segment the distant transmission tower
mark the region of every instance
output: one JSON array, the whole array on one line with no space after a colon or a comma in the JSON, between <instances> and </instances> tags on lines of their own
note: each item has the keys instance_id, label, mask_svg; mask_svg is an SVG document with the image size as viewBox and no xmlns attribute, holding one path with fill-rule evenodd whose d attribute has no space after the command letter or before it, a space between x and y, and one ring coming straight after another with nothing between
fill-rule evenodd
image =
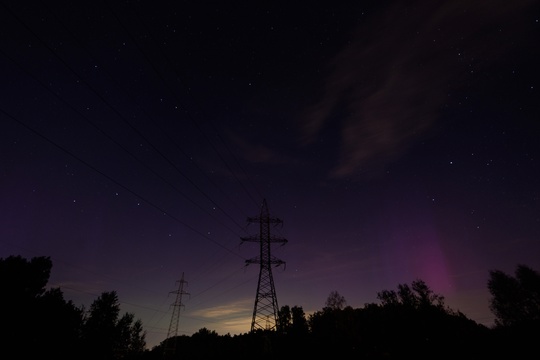
<instances>
[{"instance_id":1,"label":"distant transmission tower","mask_svg":"<svg viewBox=\"0 0 540 360\"><path fill-rule=\"evenodd\" d=\"M270 224L275 226L283 223L282 219L270 217L266 201L264 198L259 217L248 217L247 221L251 223L254 222L260 224L260 230L258 235L240 238L244 241L259 242L260 246L260 251L259 255L251 259L246 260L246 265L253 264L260 264L260 269L251 327L251 333L257 329L268 330L276 330L278 327L278 305L272 273L272 265L277 266L285 264L285 262L271 255L271 243L287 243L286 239L274 237L270 232Z\"/></svg>"},{"instance_id":2,"label":"distant transmission tower","mask_svg":"<svg viewBox=\"0 0 540 360\"><path fill-rule=\"evenodd\" d=\"M190 295L183 290L184 283L188 284L184 279L184 274L182 273L181 280L176 282L179 283L178 290L170 292L169 294L173 293L176 294L176 298L175 302L171 306L173 307L173 311L164 349L164 356L171 356L175 355L176 351L177 343L178 327L180 312L180 308L184 306L182 302L182 295Z\"/></svg>"}]
</instances>

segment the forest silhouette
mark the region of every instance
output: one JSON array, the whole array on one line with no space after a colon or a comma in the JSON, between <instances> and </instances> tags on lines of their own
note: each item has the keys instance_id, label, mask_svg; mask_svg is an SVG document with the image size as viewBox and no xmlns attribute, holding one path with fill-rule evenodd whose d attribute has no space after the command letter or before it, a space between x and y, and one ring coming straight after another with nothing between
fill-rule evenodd
<instances>
[{"instance_id":1,"label":"forest silhouette","mask_svg":"<svg viewBox=\"0 0 540 360\"><path fill-rule=\"evenodd\" d=\"M497 357L534 358L539 356L538 341L540 333L540 273L525 265L517 265L514 276L498 270L490 270L487 286L491 295L490 308L495 317L495 324L491 327L479 324L445 305L443 296L433 292L423 280L418 279L409 284L398 284L396 290L383 290L377 294L378 303L365 304L361 309L348 306L345 298L336 291L330 293L322 309L306 316L302 307L285 305L279 311L276 330L258 330L238 335L221 335L205 327L190 336L182 335L167 339L150 349L146 347L144 324L132 313L121 314L119 300L116 291L105 292L96 298L88 309L65 300L60 288L46 289L52 267L51 257L35 257L29 260L17 255L0 259L0 280L3 288L0 300L1 354L3 358L94 359L209 359L233 357L237 359L292 359L328 356L334 358L379 359L396 359L406 357L421 359L483 359Z\"/></svg>"}]
</instances>

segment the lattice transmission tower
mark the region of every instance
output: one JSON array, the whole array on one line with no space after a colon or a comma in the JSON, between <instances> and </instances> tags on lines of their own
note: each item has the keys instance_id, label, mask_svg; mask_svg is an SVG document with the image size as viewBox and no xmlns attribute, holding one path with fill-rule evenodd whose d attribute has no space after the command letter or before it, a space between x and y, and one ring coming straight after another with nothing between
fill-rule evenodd
<instances>
[{"instance_id":1,"label":"lattice transmission tower","mask_svg":"<svg viewBox=\"0 0 540 360\"><path fill-rule=\"evenodd\" d=\"M180 314L180 309L185 306L182 302L182 295L190 295L183 290L184 284L188 284L184 279L184 273L182 273L181 280L177 281L178 285L178 289L169 293L170 294L176 294L175 302L171 305L173 308L170 325L168 331L166 339L166 343L164 347L164 353L165 357L171 357L176 354L177 346L178 327Z\"/></svg>"},{"instance_id":2,"label":"lattice transmission tower","mask_svg":"<svg viewBox=\"0 0 540 360\"><path fill-rule=\"evenodd\" d=\"M259 216L246 218L249 223L259 223L260 228L259 234L241 238L242 241L259 242L260 248L259 256L246 260L246 266L250 264L260 264L260 269L251 327L251 332L258 329L267 330L278 330L278 303L272 273L272 266L277 266L285 264L285 262L271 255L271 243L277 243L286 244L288 240L273 236L270 231L271 225L275 226L284 224L281 219L270 216L265 198L264 198L261 208Z\"/></svg>"}]
</instances>

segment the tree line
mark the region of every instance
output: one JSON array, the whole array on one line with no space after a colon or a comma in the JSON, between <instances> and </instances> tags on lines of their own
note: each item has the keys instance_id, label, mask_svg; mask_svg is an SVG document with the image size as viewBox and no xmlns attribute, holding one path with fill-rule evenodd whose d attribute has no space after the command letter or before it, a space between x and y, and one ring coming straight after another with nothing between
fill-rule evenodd
<instances>
[{"instance_id":1,"label":"tree line","mask_svg":"<svg viewBox=\"0 0 540 360\"><path fill-rule=\"evenodd\" d=\"M301 306L281 306L278 315L277 329L270 331L261 330L237 335L221 335L204 327L190 336L182 335L167 339L151 349L146 348L145 333L142 322L131 313L121 314L119 300L116 291L104 292L86 309L66 300L60 288L46 289L53 263L49 257L35 257L29 260L16 255L0 260L0 280L2 291L0 299L0 352L19 358L85 359L212 359L220 357L279 359L331 356L364 359L393 359L407 357L448 359L458 357L462 359L483 359L489 357L531 357L540 355L537 343L540 333L540 273L525 265L518 265L513 276L498 270L491 270L487 286L491 295L490 308L495 317L495 326L487 327L446 306L442 295L434 293L423 280L418 279L409 284L398 284L397 290L383 290L377 294L378 303L365 304L361 309L348 306L345 298L336 291L330 293L322 309L306 316Z\"/></svg>"},{"instance_id":2,"label":"tree line","mask_svg":"<svg viewBox=\"0 0 540 360\"><path fill-rule=\"evenodd\" d=\"M120 304L116 291L104 292L91 304L89 309L77 306L71 301L66 301L60 288L46 289L52 267L51 257L34 257L30 261L19 256L11 256L0 260L0 287L2 291L0 298L0 351L4 358L13 358L35 359L39 358L58 359L127 359L136 358L146 350L145 335L141 320L136 320L133 313L120 314Z\"/></svg>"}]
</instances>

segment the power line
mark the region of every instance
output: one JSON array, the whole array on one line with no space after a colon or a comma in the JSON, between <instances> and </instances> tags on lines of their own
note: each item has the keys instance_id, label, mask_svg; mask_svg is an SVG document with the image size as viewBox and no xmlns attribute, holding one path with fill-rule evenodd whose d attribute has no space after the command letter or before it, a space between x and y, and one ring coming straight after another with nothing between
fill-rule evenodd
<instances>
[{"instance_id":1,"label":"power line","mask_svg":"<svg viewBox=\"0 0 540 360\"><path fill-rule=\"evenodd\" d=\"M122 149L126 153L144 167L167 184L181 195L187 200L205 212L211 217L229 230L234 234L238 234L235 231L215 217L212 213L188 196L175 185L166 179L145 163L120 143L98 126L85 115L59 95L53 91L45 84L34 76L1 49L0 48L0 53L14 63L29 76L37 82L48 91L54 95L58 99L84 119L87 123L113 143ZM237 226L244 230L244 228L236 222Z\"/></svg>"},{"instance_id":2,"label":"power line","mask_svg":"<svg viewBox=\"0 0 540 360\"><path fill-rule=\"evenodd\" d=\"M122 188L165 215L176 221L202 237L210 241L236 256L244 258L215 240L207 236L203 233L197 230L188 224L164 210L160 207L131 189L121 183L98 169L89 163L74 154L65 148L39 132L0 108L1 113L15 121L36 135L40 137L59 149L109 180L118 186Z\"/></svg>"},{"instance_id":3,"label":"power line","mask_svg":"<svg viewBox=\"0 0 540 360\"><path fill-rule=\"evenodd\" d=\"M187 176L166 156L155 146L152 143L149 139L136 128L114 107L97 91L84 79L64 60L49 46L25 23L8 8L4 4L4 6L17 20L20 23L50 51L61 63L79 79L99 98L127 125L143 139L148 143L153 150L157 153L168 163L205 197L224 213L228 217L240 228L243 229L243 227L237 223L234 219L217 204L197 185Z\"/></svg>"},{"instance_id":4,"label":"power line","mask_svg":"<svg viewBox=\"0 0 540 360\"><path fill-rule=\"evenodd\" d=\"M126 87L121 85L107 68L107 67L100 63L96 56L95 56L82 45L78 39L59 17L48 7L47 2L43 4L47 9L55 18L58 23L62 25L62 26L82 48L86 50L91 57L99 64L100 69L103 69L118 88L122 90L130 99L146 116L151 122L175 147L187 159L194 164L198 171L216 188L224 195L228 197L228 194L204 171L202 169L184 150L156 121L153 116L146 111L135 98L133 94L126 89ZM210 199L210 201L233 221L241 230L246 230L237 222L224 210L214 201ZM143 51L137 45L136 41L123 25L124 30L126 30L141 53ZM150 62L155 72L159 74L155 67L149 58L145 55L145 59ZM235 204L235 203L229 196L229 201ZM163 82L165 82L161 76L160 76Z\"/></svg>"},{"instance_id":5,"label":"power line","mask_svg":"<svg viewBox=\"0 0 540 360\"><path fill-rule=\"evenodd\" d=\"M222 157L220 152L202 129L188 112L188 116L196 127L204 136L213 149L227 168L244 190L250 199L258 206L259 202L251 196L251 193L232 169L226 160ZM120 20L114 11L110 9L113 14L128 33L139 50L151 65L154 70L169 89L174 96L178 99L178 95L176 93L167 83L161 74L156 68L153 63L141 48L127 29ZM225 147L228 152L234 159L241 170L248 180L252 180L245 171L237 158L220 135L220 134L213 121L207 118L208 122L210 123L218 138ZM164 58L169 66L174 72L177 78L181 78L182 77L177 71L175 66L172 66L171 62L167 55L162 50L160 45L156 46L161 52L162 58ZM135 11L138 21L144 26L154 43L158 44L146 24L137 11ZM202 108L196 100L190 90L184 82L180 82L186 90L186 93L190 96L201 112L203 112ZM262 196L255 185L250 181L253 187L258 193L262 200Z\"/></svg>"}]
</instances>

